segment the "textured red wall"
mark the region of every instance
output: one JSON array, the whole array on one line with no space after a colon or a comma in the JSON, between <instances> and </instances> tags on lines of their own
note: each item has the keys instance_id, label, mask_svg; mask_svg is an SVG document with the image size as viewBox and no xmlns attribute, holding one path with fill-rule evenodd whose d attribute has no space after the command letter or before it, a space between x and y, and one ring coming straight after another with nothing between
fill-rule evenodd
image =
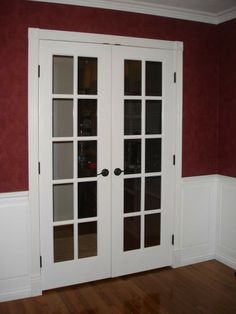
<instances>
[{"instance_id":1,"label":"textured red wall","mask_svg":"<svg viewBox=\"0 0 236 314\"><path fill-rule=\"evenodd\" d=\"M220 99L219 122L219 174L236 177L236 19L232 20L219 26L220 32L220 44L221 50L220 57Z\"/></svg>"},{"instance_id":2,"label":"textured red wall","mask_svg":"<svg viewBox=\"0 0 236 314\"><path fill-rule=\"evenodd\" d=\"M27 131L27 37L29 27L119 35L168 40L184 41L184 97L183 120L183 176L204 175L217 173L217 146L218 88L219 82L218 67L217 26L206 24L124 12L63 5L41 3L18 0L1 0L0 11L0 99L0 192L28 190Z\"/></svg>"}]
</instances>

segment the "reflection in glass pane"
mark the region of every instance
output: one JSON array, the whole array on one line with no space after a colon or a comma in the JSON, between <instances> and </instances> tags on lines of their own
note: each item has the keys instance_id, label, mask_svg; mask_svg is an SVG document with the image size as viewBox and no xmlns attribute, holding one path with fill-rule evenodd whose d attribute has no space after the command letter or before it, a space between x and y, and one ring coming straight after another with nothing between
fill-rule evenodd
<instances>
[{"instance_id":1,"label":"reflection in glass pane","mask_svg":"<svg viewBox=\"0 0 236 314\"><path fill-rule=\"evenodd\" d=\"M161 96L162 94L162 63L160 62L146 61L146 96Z\"/></svg>"},{"instance_id":2,"label":"reflection in glass pane","mask_svg":"<svg viewBox=\"0 0 236 314\"><path fill-rule=\"evenodd\" d=\"M65 225L63 226L55 226L54 229L54 262L60 262L68 260L73 260L74 258L74 242L73 237L74 239L73 232L73 225Z\"/></svg>"},{"instance_id":3,"label":"reflection in glass pane","mask_svg":"<svg viewBox=\"0 0 236 314\"><path fill-rule=\"evenodd\" d=\"M141 95L141 61L131 60L125 60L124 66L125 80L124 85L125 83L124 89L125 87L125 95Z\"/></svg>"},{"instance_id":4,"label":"reflection in glass pane","mask_svg":"<svg viewBox=\"0 0 236 314\"><path fill-rule=\"evenodd\" d=\"M96 176L97 174L97 141L79 141L78 144L78 177L89 177Z\"/></svg>"},{"instance_id":5,"label":"reflection in glass pane","mask_svg":"<svg viewBox=\"0 0 236 314\"><path fill-rule=\"evenodd\" d=\"M52 116L53 132L53 137L68 137L73 136L73 100L63 99L54 99L53 102L53 112Z\"/></svg>"},{"instance_id":6,"label":"reflection in glass pane","mask_svg":"<svg viewBox=\"0 0 236 314\"><path fill-rule=\"evenodd\" d=\"M140 216L136 216L132 217L128 217L124 218L124 251L128 251L138 249L140 248L140 236L141 232L140 231L141 221Z\"/></svg>"},{"instance_id":7,"label":"reflection in glass pane","mask_svg":"<svg viewBox=\"0 0 236 314\"><path fill-rule=\"evenodd\" d=\"M73 143L71 142L56 142L54 143L53 144L53 179L66 179L73 178Z\"/></svg>"},{"instance_id":8,"label":"reflection in glass pane","mask_svg":"<svg viewBox=\"0 0 236 314\"><path fill-rule=\"evenodd\" d=\"M78 224L78 257L81 258L89 257L93 256L97 256L97 222L85 222L87 223L82 223Z\"/></svg>"},{"instance_id":9,"label":"reflection in glass pane","mask_svg":"<svg viewBox=\"0 0 236 314\"><path fill-rule=\"evenodd\" d=\"M53 188L53 221L60 221L73 219L73 184L62 184L60 185L54 185Z\"/></svg>"},{"instance_id":10,"label":"reflection in glass pane","mask_svg":"<svg viewBox=\"0 0 236 314\"><path fill-rule=\"evenodd\" d=\"M79 57L78 60L78 94L88 94L93 95L97 94L97 58L85 57Z\"/></svg>"},{"instance_id":11,"label":"reflection in glass pane","mask_svg":"<svg viewBox=\"0 0 236 314\"><path fill-rule=\"evenodd\" d=\"M140 173L141 171L141 141L140 139L130 140L126 139L128 140L124 140L124 173L127 174L136 173Z\"/></svg>"},{"instance_id":12,"label":"reflection in glass pane","mask_svg":"<svg viewBox=\"0 0 236 314\"><path fill-rule=\"evenodd\" d=\"M73 94L73 57L63 56L53 56L53 93L56 94Z\"/></svg>"},{"instance_id":13,"label":"reflection in glass pane","mask_svg":"<svg viewBox=\"0 0 236 314\"><path fill-rule=\"evenodd\" d=\"M146 101L146 134L161 134L162 130L162 124L161 126L162 121L162 117L161 110L162 112L161 102L162 104L161 100L150 100Z\"/></svg>"},{"instance_id":14,"label":"reflection in glass pane","mask_svg":"<svg viewBox=\"0 0 236 314\"><path fill-rule=\"evenodd\" d=\"M97 100L95 99L81 99L79 100L78 101L78 136L96 136L97 134Z\"/></svg>"},{"instance_id":15,"label":"reflection in glass pane","mask_svg":"<svg viewBox=\"0 0 236 314\"><path fill-rule=\"evenodd\" d=\"M95 181L91 182L82 182L78 183L78 218L82 218L95 217L97 214L97 183L98 182Z\"/></svg>"},{"instance_id":16,"label":"reflection in glass pane","mask_svg":"<svg viewBox=\"0 0 236 314\"><path fill-rule=\"evenodd\" d=\"M141 201L141 178L132 178L130 179L124 179L124 213L127 213L140 211Z\"/></svg>"},{"instance_id":17,"label":"reflection in glass pane","mask_svg":"<svg viewBox=\"0 0 236 314\"><path fill-rule=\"evenodd\" d=\"M146 177L145 180L145 210L161 209L161 176L156 176L154 177Z\"/></svg>"},{"instance_id":18,"label":"reflection in glass pane","mask_svg":"<svg viewBox=\"0 0 236 314\"><path fill-rule=\"evenodd\" d=\"M145 172L160 172L161 170L161 139L146 139L146 144L145 163Z\"/></svg>"},{"instance_id":19,"label":"reflection in glass pane","mask_svg":"<svg viewBox=\"0 0 236 314\"><path fill-rule=\"evenodd\" d=\"M160 245L161 241L161 215L162 214L159 213L155 214L145 215L145 243L144 245L145 247L149 247L153 246Z\"/></svg>"},{"instance_id":20,"label":"reflection in glass pane","mask_svg":"<svg viewBox=\"0 0 236 314\"><path fill-rule=\"evenodd\" d=\"M125 100L125 105L124 110L125 114L124 129L124 134L127 135L134 135L141 134L141 100Z\"/></svg>"}]
</instances>

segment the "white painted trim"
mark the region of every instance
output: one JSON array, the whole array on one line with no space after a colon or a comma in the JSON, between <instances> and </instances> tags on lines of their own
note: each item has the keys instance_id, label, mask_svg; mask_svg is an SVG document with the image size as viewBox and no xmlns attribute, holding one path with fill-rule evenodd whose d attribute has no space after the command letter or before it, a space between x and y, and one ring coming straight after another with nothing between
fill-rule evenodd
<instances>
[{"instance_id":1,"label":"white painted trim","mask_svg":"<svg viewBox=\"0 0 236 314\"><path fill-rule=\"evenodd\" d=\"M234 269L235 271L236 269L236 261L232 259L221 254L216 254L215 257L216 260Z\"/></svg>"},{"instance_id":2,"label":"white painted trim","mask_svg":"<svg viewBox=\"0 0 236 314\"><path fill-rule=\"evenodd\" d=\"M153 3L149 3L125 0L122 1L114 0L65 0L27 0L32 1L52 3L82 6L99 8L116 10L139 13L172 18L187 20L205 23L214 24L218 24L232 19L236 17L235 8L233 9L221 12L218 14L213 13L209 13L201 11L180 8L173 6L161 5Z\"/></svg>"},{"instance_id":3,"label":"white painted trim","mask_svg":"<svg viewBox=\"0 0 236 314\"><path fill-rule=\"evenodd\" d=\"M218 24L219 24L232 20L236 18L236 7L233 8L220 13L218 16Z\"/></svg>"},{"instance_id":4,"label":"white painted trim","mask_svg":"<svg viewBox=\"0 0 236 314\"><path fill-rule=\"evenodd\" d=\"M21 191L19 192L14 192L0 193L0 199L16 199L16 197L19 201L19 198L28 198L29 194L28 191Z\"/></svg>"},{"instance_id":5,"label":"white painted trim","mask_svg":"<svg viewBox=\"0 0 236 314\"><path fill-rule=\"evenodd\" d=\"M31 290L29 286L27 286L21 289L17 289L9 291L3 292L5 293L0 293L0 302L4 302L14 300L20 299L27 298L31 296Z\"/></svg>"},{"instance_id":6,"label":"white painted trim","mask_svg":"<svg viewBox=\"0 0 236 314\"><path fill-rule=\"evenodd\" d=\"M177 41L158 40L132 37L121 36L109 35L97 34L76 32L62 31L41 29L37 29L29 28L30 32L36 33L37 31L38 40L48 40L73 42L90 43L103 44L118 45L136 47L151 48L168 50L183 51L183 42Z\"/></svg>"},{"instance_id":7,"label":"white painted trim","mask_svg":"<svg viewBox=\"0 0 236 314\"><path fill-rule=\"evenodd\" d=\"M38 95L39 91L38 82L38 71L39 49L39 30L35 29L29 28L28 33L28 146L29 154L28 158L29 176L29 197L30 219L30 224L31 256L31 278L36 278L41 276L40 271L40 244L39 213L39 186L38 179L39 145L38 141L39 137L38 118Z\"/></svg>"},{"instance_id":8,"label":"white painted trim","mask_svg":"<svg viewBox=\"0 0 236 314\"><path fill-rule=\"evenodd\" d=\"M41 278L39 261L40 257L40 240L39 217L39 192L38 173L39 151L39 136L38 131L39 127L38 106L38 93L39 95L38 78L39 48L40 40L76 41L76 42L120 44L125 46L142 47L172 50L176 52L174 62L177 75L177 79L175 95L175 100L177 103L176 122L178 130L176 137L176 143L173 152L176 156L176 199L177 197L174 220L178 216L178 212L180 208L179 189L181 185L182 143L182 98L183 74L182 70L183 64L182 54L183 48L183 43L159 40L151 40L147 39L95 34L45 30L29 28L29 43L28 76L28 108L29 118L28 117L29 133L29 199L31 218L31 283L35 288L32 287L32 294L37 295L42 293L40 279Z\"/></svg>"}]
</instances>

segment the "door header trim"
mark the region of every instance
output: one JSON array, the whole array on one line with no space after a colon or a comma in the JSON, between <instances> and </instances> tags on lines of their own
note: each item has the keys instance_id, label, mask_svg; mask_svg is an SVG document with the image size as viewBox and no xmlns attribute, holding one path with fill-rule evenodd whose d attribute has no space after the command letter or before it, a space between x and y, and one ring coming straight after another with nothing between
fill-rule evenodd
<instances>
[{"instance_id":1,"label":"door header trim","mask_svg":"<svg viewBox=\"0 0 236 314\"><path fill-rule=\"evenodd\" d=\"M99 44L118 45L136 47L152 48L157 49L174 50L178 50L183 51L183 42L179 41L170 41L153 39L128 37L122 36L110 35L96 34L92 33L74 32L61 31L41 29L33 28L29 28L29 38L35 37L39 40L50 40L63 41L78 42Z\"/></svg>"}]
</instances>

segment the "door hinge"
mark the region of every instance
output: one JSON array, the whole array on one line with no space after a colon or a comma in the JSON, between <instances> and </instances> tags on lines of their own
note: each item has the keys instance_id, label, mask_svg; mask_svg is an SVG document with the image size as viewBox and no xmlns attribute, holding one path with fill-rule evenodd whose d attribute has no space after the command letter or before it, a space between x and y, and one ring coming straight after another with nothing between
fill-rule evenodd
<instances>
[{"instance_id":1,"label":"door hinge","mask_svg":"<svg viewBox=\"0 0 236 314\"><path fill-rule=\"evenodd\" d=\"M173 165L175 165L176 161L176 157L177 156L173 155Z\"/></svg>"},{"instance_id":2,"label":"door hinge","mask_svg":"<svg viewBox=\"0 0 236 314\"><path fill-rule=\"evenodd\" d=\"M41 172L41 166L39 161L38 163L38 174L42 173Z\"/></svg>"},{"instance_id":3,"label":"door hinge","mask_svg":"<svg viewBox=\"0 0 236 314\"><path fill-rule=\"evenodd\" d=\"M40 65L38 65L38 78L40 78Z\"/></svg>"},{"instance_id":4,"label":"door hinge","mask_svg":"<svg viewBox=\"0 0 236 314\"><path fill-rule=\"evenodd\" d=\"M174 234L172 234L172 245L174 245Z\"/></svg>"},{"instance_id":5,"label":"door hinge","mask_svg":"<svg viewBox=\"0 0 236 314\"><path fill-rule=\"evenodd\" d=\"M40 268L42 268L42 256L40 256Z\"/></svg>"},{"instance_id":6,"label":"door hinge","mask_svg":"<svg viewBox=\"0 0 236 314\"><path fill-rule=\"evenodd\" d=\"M176 72L174 72L174 83L176 83Z\"/></svg>"}]
</instances>

